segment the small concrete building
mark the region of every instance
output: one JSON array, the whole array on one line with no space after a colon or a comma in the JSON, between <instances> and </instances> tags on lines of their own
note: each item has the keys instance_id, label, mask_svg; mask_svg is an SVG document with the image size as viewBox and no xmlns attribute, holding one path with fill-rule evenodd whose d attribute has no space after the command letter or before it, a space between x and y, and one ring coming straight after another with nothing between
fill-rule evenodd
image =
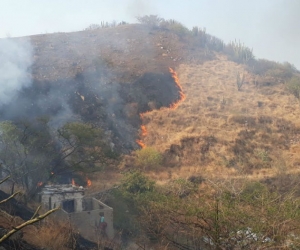
<instances>
[{"instance_id":1,"label":"small concrete building","mask_svg":"<svg viewBox=\"0 0 300 250\"><path fill-rule=\"evenodd\" d=\"M100 218L102 215L107 225L105 232L108 238L111 239L114 237L113 220L113 209L95 198L84 196L84 188L68 184L69 185L46 185L39 194L40 201L46 208L51 209L61 206L61 209L54 214L60 219L70 221L78 230L82 236L89 240L97 242L100 236L99 234Z\"/></svg>"}]
</instances>

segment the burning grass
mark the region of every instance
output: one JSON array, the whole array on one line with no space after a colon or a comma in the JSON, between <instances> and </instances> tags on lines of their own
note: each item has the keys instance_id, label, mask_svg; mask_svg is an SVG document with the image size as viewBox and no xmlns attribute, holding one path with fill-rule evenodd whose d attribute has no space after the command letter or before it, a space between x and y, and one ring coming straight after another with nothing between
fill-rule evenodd
<instances>
[{"instance_id":1,"label":"burning grass","mask_svg":"<svg viewBox=\"0 0 300 250\"><path fill-rule=\"evenodd\" d=\"M228 61L225 57L219 56L218 60L206 62L202 65L181 65L178 70L181 91L184 90L184 100L175 110L167 109L162 109L143 114L143 119L147 120L147 135L143 142L148 146L154 147L161 152L169 152L173 145L178 145L180 153L172 158L169 163L177 168L172 170L172 178L178 175L187 177L192 173L202 173L209 178L220 176L240 176L245 174L259 178L263 178L274 175L273 165L276 161L278 155L282 155L289 164L287 171L294 171L293 162L297 162L296 154L300 152L297 146L290 147L291 140L296 142L299 135L299 122L300 110L296 108L298 104L298 100L286 91L283 85L264 85L264 78L260 78L261 85L254 82L255 77L241 65ZM203 138L211 136L217 139L215 143L210 142L206 144L195 140L188 147L181 141L185 138ZM245 83L239 92L236 87L236 72L245 72ZM166 170L166 177L169 170Z\"/></svg>"},{"instance_id":2,"label":"burning grass","mask_svg":"<svg viewBox=\"0 0 300 250\"><path fill-rule=\"evenodd\" d=\"M169 109L173 110L177 109L180 104L180 103L184 101L186 97L184 93L181 85L179 81L178 75L177 75L176 71L171 68L169 68L169 71L179 92L179 98L175 102L171 103L169 108L163 107L159 110L164 110ZM147 134L147 129L145 125L141 125L140 130L141 131L140 136L142 138L146 136ZM141 138L135 141L142 149L146 147L146 145ZM140 118L143 119L146 114L149 113L150 113L150 111L146 111L146 112L140 114Z\"/></svg>"}]
</instances>

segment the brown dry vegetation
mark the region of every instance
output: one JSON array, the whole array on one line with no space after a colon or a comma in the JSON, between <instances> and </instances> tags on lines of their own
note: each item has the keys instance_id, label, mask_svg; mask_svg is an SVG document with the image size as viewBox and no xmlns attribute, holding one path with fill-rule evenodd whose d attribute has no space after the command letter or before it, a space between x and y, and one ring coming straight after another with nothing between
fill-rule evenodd
<instances>
[{"instance_id":1,"label":"brown dry vegetation","mask_svg":"<svg viewBox=\"0 0 300 250\"><path fill-rule=\"evenodd\" d=\"M69 33L61 33L38 35L30 37L32 43L35 49L33 75L35 79L53 81L64 78L71 78L84 71L96 71L97 67L109 67L113 76L112 81L123 82L130 82L148 72L159 73L168 71L168 67L173 67L183 60L191 60L199 62L205 59L205 53L201 50L195 51L194 47L187 44L174 33L163 30L153 30L150 26L138 25L124 25L112 28L100 29Z\"/></svg>"},{"instance_id":2,"label":"brown dry vegetation","mask_svg":"<svg viewBox=\"0 0 300 250\"><path fill-rule=\"evenodd\" d=\"M200 64L181 64L177 69L181 85L186 96L186 100L175 110L165 109L153 111L144 115L144 120L148 133L145 139L146 145L156 148L166 155L166 164L160 173L171 171L173 177L187 177L194 174L200 174L207 178L234 178L246 175L259 179L274 176L279 168L286 168L286 173L298 172L300 160L299 156L300 148L299 144L300 128L299 117L300 113L298 100L286 91L284 84L277 84L276 79L260 77L258 81L256 76L248 72L245 67L228 60L222 55L217 55L217 59ZM245 72L245 83L239 92L236 85L236 72ZM178 167L170 170L168 163Z\"/></svg>"},{"instance_id":3,"label":"brown dry vegetation","mask_svg":"<svg viewBox=\"0 0 300 250\"><path fill-rule=\"evenodd\" d=\"M97 71L97 67L107 67L111 75L109 84L113 82L124 83L137 83L133 87L141 83L137 79L147 73L168 74L168 67L174 68L178 74L180 83L186 98L176 109L162 108L158 110L155 101L148 102L149 112L143 114L142 123L146 126L147 134L142 138L147 147L161 153L163 160L148 166L147 158L141 162L141 150L124 156L119 168L113 165L101 172L88 174L93 186L86 192L93 195L101 190L111 188L120 181L120 169L139 168L159 184L170 184L169 180L192 178L202 180L198 184L199 197L205 193L209 197L207 203L214 201L211 195L216 191L215 185L233 190L242 190L248 180L258 180L281 192L297 188L297 178L300 174L300 118L299 100L287 91L282 79L262 73L249 71L249 67L231 61L223 54L201 48L189 37L181 37L172 32L138 25L125 25L120 27L69 33L32 36L31 40L35 46L35 62L33 68L33 78L44 84L55 84L58 79L75 78L80 73L88 71ZM65 225L54 225L48 220L39 227L29 227L23 236L37 246L46 248L55 238L60 250L69 239L69 228ZM128 102L123 106L126 116L138 118L139 104L123 98ZM237 85L237 74L243 74L246 80L239 91ZM140 122L136 122L136 131ZM36 238L38 231L40 236ZM142 79L147 82L147 78Z\"/></svg>"}]
</instances>

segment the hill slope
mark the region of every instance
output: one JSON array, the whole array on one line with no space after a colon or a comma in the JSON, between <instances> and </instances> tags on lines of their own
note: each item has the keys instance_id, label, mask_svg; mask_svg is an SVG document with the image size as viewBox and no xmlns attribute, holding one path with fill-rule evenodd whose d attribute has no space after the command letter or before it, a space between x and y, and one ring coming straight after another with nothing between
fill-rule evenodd
<instances>
[{"instance_id":1,"label":"hill slope","mask_svg":"<svg viewBox=\"0 0 300 250\"><path fill-rule=\"evenodd\" d=\"M20 91L11 102L1 106L0 110L1 120L11 120L16 123L23 119L33 120L47 115L50 120L44 119L49 127L49 136L53 136L51 143L57 139L53 134L66 123L74 121L91 124L91 128L100 127L104 131L103 136L110 148L124 156L120 166L103 165L105 171L91 174L92 187L88 192L98 192L106 183L110 186L119 182L119 173L122 165L131 169L142 168L144 173L162 184L180 178L201 177L199 182L189 182L199 193L194 195L189 202L189 193L178 197L169 191L162 194L167 198L186 199L187 204L194 206L192 199L198 198L201 191L211 191L205 184L220 181L243 181L245 177L267 183L271 187L283 191L296 183L299 175L300 157L300 142L299 99L290 93L284 83L298 73L289 65L282 65L264 60L255 60L250 50L238 44L225 45L221 40L211 36L198 28L190 31L171 20L166 27L146 25L123 25L118 27L77 32L34 36L29 39L34 48L31 86ZM145 151L141 145L153 150L162 160L158 166L148 166L137 163L139 153ZM115 203L116 210L122 208L122 215L118 219L122 220L126 205ZM50 178L57 178L56 174L48 170ZM206 203L215 201L209 194ZM150 190L146 181L144 190ZM103 149L98 144L92 148ZM20 38L15 40L23 41L28 38ZM92 173L96 169L89 166ZM61 152L66 149L57 147ZM158 212L164 211L164 205ZM69 141L72 145L72 135Z\"/></svg>"},{"instance_id":2,"label":"hill slope","mask_svg":"<svg viewBox=\"0 0 300 250\"><path fill-rule=\"evenodd\" d=\"M252 53L240 44L225 45L222 41L197 28L193 29L192 33L174 21L170 21L167 26L160 27L145 25L123 25L111 28L89 30L78 32L31 36L30 41L34 48L34 59L32 67L32 86L21 92L15 101L1 108L2 119L16 119L46 115L50 116L50 127L56 129L70 121L83 121L92 123L104 129L106 138L119 152L127 153L140 147L135 141L140 138L146 145L156 148L164 154L165 165L184 167L197 172L200 166L201 172L222 174L272 172L271 168L278 161L293 168L300 164L297 156L298 150L299 112L297 99L288 92L283 84L285 68L272 62L251 60ZM167 108L180 99L180 86L176 85L169 71L170 67L176 70L186 98L176 110ZM245 77L241 91L237 90L237 74ZM143 129L141 124L147 128L147 136L143 138ZM237 64L231 60L244 60L244 64ZM267 73L281 71L278 77ZM20 42L26 38L19 38Z\"/></svg>"},{"instance_id":3,"label":"hill slope","mask_svg":"<svg viewBox=\"0 0 300 250\"><path fill-rule=\"evenodd\" d=\"M256 76L248 72L245 66L227 60L225 56L219 55L217 60L208 61L202 64L181 64L178 69L180 82L187 99L175 110L158 110L146 114L144 119L148 134L145 139L146 145L153 146L166 154L169 162L184 168L179 175L183 176L199 173L208 177L225 177L229 175L253 174L260 177L266 177L273 174L281 168L289 166L286 172L297 171L300 163L299 154L299 136L300 130L298 100L286 91L284 84L275 84L275 78L272 83L269 78L261 78L255 83ZM236 72L245 72L245 83L239 92L236 83Z\"/></svg>"}]
</instances>

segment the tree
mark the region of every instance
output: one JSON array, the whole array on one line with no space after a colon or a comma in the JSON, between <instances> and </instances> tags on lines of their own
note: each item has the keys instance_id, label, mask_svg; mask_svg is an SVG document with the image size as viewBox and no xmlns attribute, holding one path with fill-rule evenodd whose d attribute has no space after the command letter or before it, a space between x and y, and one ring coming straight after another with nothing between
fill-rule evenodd
<instances>
[{"instance_id":1,"label":"tree","mask_svg":"<svg viewBox=\"0 0 300 250\"><path fill-rule=\"evenodd\" d=\"M249 181L240 186L235 187L224 181L219 183L207 182L203 191L194 186L191 190L189 182L181 179L171 182L162 186L152 184L150 189L145 188L150 180L141 174L133 173L123 180L123 184L120 186L121 194L125 197L130 211L134 212L133 216L136 220L135 224L139 226L139 231L144 233L150 242L158 243L166 245L173 245L180 249L250 249L282 247L288 244L298 249L300 243L297 236L300 232L300 199L294 195L295 190L282 194L261 183ZM182 190L188 190L183 196Z\"/></svg>"},{"instance_id":2,"label":"tree","mask_svg":"<svg viewBox=\"0 0 300 250\"><path fill-rule=\"evenodd\" d=\"M104 141L103 137L103 133L101 129L96 127L91 124L85 123L74 122L72 123L68 123L58 130L59 142L60 140L62 148L61 151L61 158L65 160L73 169L87 172L93 170L96 165L102 164L106 162L108 158L114 158L116 155L111 149Z\"/></svg>"},{"instance_id":3,"label":"tree","mask_svg":"<svg viewBox=\"0 0 300 250\"><path fill-rule=\"evenodd\" d=\"M156 15L144 15L146 16L141 16L137 17L137 20L142 24L143 24L153 27L158 27L163 20L164 22L164 19L159 17Z\"/></svg>"},{"instance_id":4,"label":"tree","mask_svg":"<svg viewBox=\"0 0 300 250\"><path fill-rule=\"evenodd\" d=\"M49 178L51 170L51 160L55 157L57 152L55 143L52 139L49 129L47 125L47 120L41 119L37 119L30 122L28 121L19 121L15 123L8 121L0 122L0 157L2 164L2 171L11 176L11 180L15 183L21 184L28 193L32 188L36 188L38 182Z\"/></svg>"},{"instance_id":5,"label":"tree","mask_svg":"<svg viewBox=\"0 0 300 250\"><path fill-rule=\"evenodd\" d=\"M90 124L75 122L66 124L61 128L56 131L52 131L48 125L48 118L42 117L30 121L22 120L17 122L5 121L0 123L0 159L2 164L1 168L3 172L10 175L13 182L23 186L28 196L33 196L38 190L38 186L54 178L67 172L78 170L83 171L90 171L100 164L104 164L106 160L116 157L115 152L114 154L104 141L102 130Z\"/></svg>"}]
</instances>

